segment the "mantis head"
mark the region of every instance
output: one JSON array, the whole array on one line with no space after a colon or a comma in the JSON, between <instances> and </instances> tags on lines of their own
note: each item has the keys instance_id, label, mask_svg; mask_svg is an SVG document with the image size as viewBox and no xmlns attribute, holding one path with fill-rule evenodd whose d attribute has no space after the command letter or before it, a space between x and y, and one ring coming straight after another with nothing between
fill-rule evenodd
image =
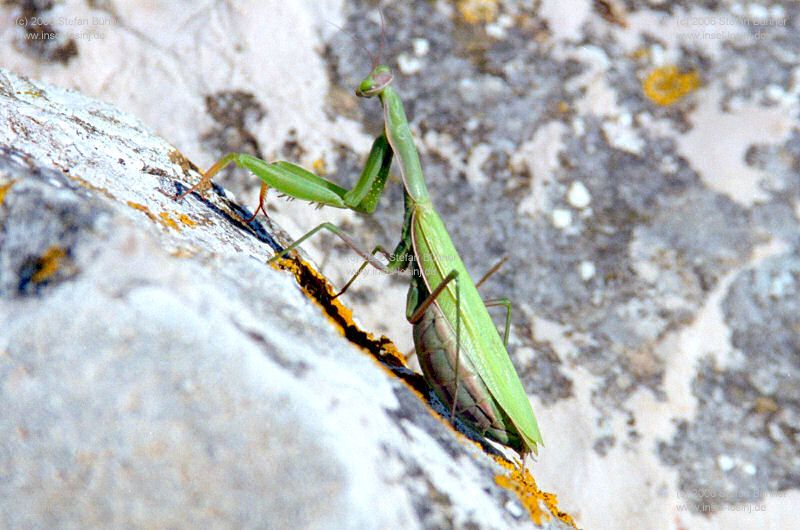
<instances>
[{"instance_id":1,"label":"mantis head","mask_svg":"<svg viewBox=\"0 0 800 530\"><path fill-rule=\"evenodd\" d=\"M371 72L360 84L355 90L355 94L359 97L364 97L368 98L380 95L385 88L392 82L393 76L390 68L385 65L377 65Z\"/></svg>"}]
</instances>

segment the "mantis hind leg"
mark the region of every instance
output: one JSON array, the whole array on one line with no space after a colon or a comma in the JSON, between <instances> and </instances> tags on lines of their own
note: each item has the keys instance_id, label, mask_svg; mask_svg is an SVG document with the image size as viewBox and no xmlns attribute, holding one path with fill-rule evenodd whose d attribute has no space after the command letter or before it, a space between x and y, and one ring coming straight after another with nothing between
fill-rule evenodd
<instances>
[{"instance_id":1,"label":"mantis hind leg","mask_svg":"<svg viewBox=\"0 0 800 530\"><path fill-rule=\"evenodd\" d=\"M507 346L511 314L511 304L509 300L505 298L497 300L493 300L486 302L487 307L494 305L507 305L507 314L505 327L504 344ZM488 270L475 285L477 289L484 283L504 265L510 257L504 256ZM407 352L404 357L407 362L416 354L416 350L413 348Z\"/></svg>"},{"instance_id":2,"label":"mantis hind leg","mask_svg":"<svg viewBox=\"0 0 800 530\"><path fill-rule=\"evenodd\" d=\"M505 321L504 330L503 342L505 347L507 348L511 321L512 304L508 298L503 297L503 298L488 300L483 303L487 307L504 306L506 309L506 317Z\"/></svg>"},{"instance_id":3,"label":"mantis hind leg","mask_svg":"<svg viewBox=\"0 0 800 530\"><path fill-rule=\"evenodd\" d=\"M509 256L504 256L496 263L483 275L479 281L475 283L476 288L478 288L484 283L495 273L509 260Z\"/></svg>"}]
</instances>

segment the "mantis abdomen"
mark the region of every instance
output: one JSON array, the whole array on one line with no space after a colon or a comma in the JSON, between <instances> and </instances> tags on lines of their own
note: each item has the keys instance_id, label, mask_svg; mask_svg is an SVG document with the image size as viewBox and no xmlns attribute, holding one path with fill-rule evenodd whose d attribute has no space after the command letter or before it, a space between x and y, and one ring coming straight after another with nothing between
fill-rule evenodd
<instances>
[{"instance_id":1,"label":"mantis abdomen","mask_svg":"<svg viewBox=\"0 0 800 530\"><path fill-rule=\"evenodd\" d=\"M480 435L505 445L519 452L524 452L525 447L517 428L494 399L470 360L470 355L462 352L458 361L458 373L456 373L456 351L457 347L455 331L436 304L431 304L424 313L420 321L413 325L413 337L418 359L426 380L436 395L449 410L453 409L457 417ZM416 291L413 295L419 300L423 300L430 295L423 281L418 281L419 271L414 267L410 289Z\"/></svg>"}]
</instances>

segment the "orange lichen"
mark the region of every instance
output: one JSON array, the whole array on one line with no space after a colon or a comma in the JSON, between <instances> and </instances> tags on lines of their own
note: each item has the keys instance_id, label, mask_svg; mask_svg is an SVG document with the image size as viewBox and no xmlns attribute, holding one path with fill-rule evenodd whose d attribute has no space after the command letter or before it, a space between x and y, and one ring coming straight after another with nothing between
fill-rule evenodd
<instances>
[{"instance_id":1,"label":"orange lichen","mask_svg":"<svg viewBox=\"0 0 800 530\"><path fill-rule=\"evenodd\" d=\"M636 60L641 60L650 58L651 52L648 47L639 47L630 54L630 57Z\"/></svg>"},{"instance_id":2,"label":"orange lichen","mask_svg":"<svg viewBox=\"0 0 800 530\"><path fill-rule=\"evenodd\" d=\"M17 96L18 95L28 95L32 97L37 98L42 96L42 92L37 90L26 90L24 91L16 91Z\"/></svg>"},{"instance_id":3,"label":"orange lichen","mask_svg":"<svg viewBox=\"0 0 800 530\"><path fill-rule=\"evenodd\" d=\"M169 213L165 212L160 212L159 216L161 223L165 226L176 230L180 230L180 228L176 222L170 217Z\"/></svg>"},{"instance_id":4,"label":"orange lichen","mask_svg":"<svg viewBox=\"0 0 800 530\"><path fill-rule=\"evenodd\" d=\"M535 480L528 470L512 463L500 457L494 456L495 461L509 473L495 476L495 481L498 485L515 493L522 504L528 511L533 522L538 525L555 517L577 529L577 527L573 518L568 514L558 509L556 495L541 491L536 484Z\"/></svg>"},{"instance_id":5,"label":"orange lichen","mask_svg":"<svg viewBox=\"0 0 800 530\"><path fill-rule=\"evenodd\" d=\"M31 277L31 282L36 283L40 283L45 281L52 277L59 269L63 260L66 256L66 251L61 247L55 245L48 248L41 257L37 260L36 264L37 270Z\"/></svg>"},{"instance_id":6,"label":"orange lichen","mask_svg":"<svg viewBox=\"0 0 800 530\"><path fill-rule=\"evenodd\" d=\"M695 71L681 73L675 65L658 67L649 73L643 82L643 89L644 93L650 100L659 105L664 106L671 105L698 88L700 84L699 74Z\"/></svg>"},{"instance_id":7,"label":"orange lichen","mask_svg":"<svg viewBox=\"0 0 800 530\"><path fill-rule=\"evenodd\" d=\"M320 176L325 176L327 173L327 168L324 159L318 158L312 162L312 168L315 173Z\"/></svg>"},{"instance_id":8,"label":"orange lichen","mask_svg":"<svg viewBox=\"0 0 800 530\"><path fill-rule=\"evenodd\" d=\"M3 184L0 184L0 205L2 204L9 189L14 185L15 181L16 180L12 180L8 182Z\"/></svg>"},{"instance_id":9,"label":"orange lichen","mask_svg":"<svg viewBox=\"0 0 800 530\"><path fill-rule=\"evenodd\" d=\"M319 306L338 331L351 342L359 346L370 353L383 364L394 367L406 367L403 356L392 342L385 336L376 339L372 333L361 330L352 318L352 311L341 303L335 296L333 289L324 276L315 270L306 262L299 258L283 258L273 267L291 272L307 296Z\"/></svg>"},{"instance_id":10,"label":"orange lichen","mask_svg":"<svg viewBox=\"0 0 800 530\"><path fill-rule=\"evenodd\" d=\"M188 215L176 212L179 221L186 226L190 227L194 227L198 224L193 220Z\"/></svg>"},{"instance_id":11,"label":"orange lichen","mask_svg":"<svg viewBox=\"0 0 800 530\"><path fill-rule=\"evenodd\" d=\"M156 216L147 206L131 201L127 201L127 205L134 209L142 212L150 219L166 227L180 231L180 228L176 222L170 216L168 212L162 212Z\"/></svg>"},{"instance_id":12,"label":"orange lichen","mask_svg":"<svg viewBox=\"0 0 800 530\"><path fill-rule=\"evenodd\" d=\"M70 174L69 178L73 180L83 187L99 193L106 197L110 199L116 200L116 197L108 190L99 186L97 186L87 181L79 176L74 174Z\"/></svg>"},{"instance_id":13,"label":"orange lichen","mask_svg":"<svg viewBox=\"0 0 800 530\"><path fill-rule=\"evenodd\" d=\"M493 22L496 18L499 10L498 5L498 0L459 0L457 6L460 13L464 20L469 24L486 23Z\"/></svg>"}]
</instances>

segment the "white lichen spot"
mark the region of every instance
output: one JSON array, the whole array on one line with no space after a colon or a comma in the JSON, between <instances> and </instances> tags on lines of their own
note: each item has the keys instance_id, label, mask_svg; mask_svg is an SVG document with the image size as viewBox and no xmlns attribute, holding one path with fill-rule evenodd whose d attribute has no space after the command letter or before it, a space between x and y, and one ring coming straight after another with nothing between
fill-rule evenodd
<instances>
[{"instance_id":1,"label":"white lichen spot","mask_svg":"<svg viewBox=\"0 0 800 530\"><path fill-rule=\"evenodd\" d=\"M423 57L427 55L430 49L430 44L428 40L423 38L416 38L412 39L412 43L414 54L418 57Z\"/></svg>"},{"instance_id":2,"label":"white lichen spot","mask_svg":"<svg viewBox=\"0 0 800 530\"><path fill-rule=\"evenodd\" d=\"M587 260L583 260L579 265L579 273L583 281L588 281L594 277L596 273L596 267L594 263Z\"/></svg>"},{"instance_id":3,"label":"white lichen spot","mask_svg":"<svg viewBox=\"0 0 800 530\"><path fill-rule=\"evenodd\" d=\"M468 181L474 184L482 184L488 182L488 176L482 171L482 167L491 156L492 150L488 144L480 144L471 151L469 158L467 162L466 177Z\"/></svg>"},{"instance_id":4,"label":"white lichen spot","mask_svg":"<svg viewBox=\"0 0 800 530\"><path fill-rule=\"evenodd\" d=\"M567 199L570 205L576 208L581 209L586 208L591 202L591 196L585 185L579 181L574 181L571 185L567 193Z\"/></svg>"},{"instance_id":5,"label":"white lichen spot","mask_svg":"<svg viewBox=\"0 0 800 530\"><path fill-rule=\"evenodd\" d=\"M399 69L403 74L408 75L413 75L419 72L422 68L422 61L415 57L409 55L405 53L401 53L397 58L398 65Z\"/></svg>"},{"instance_id":6,"label":"white lichen spot","mask_svg":"<svg viewBox=\"0 0 800 530\"><path fill-rule=\"evenodd\" d=\"M735 464L734 460L730 456L722 454L717 459L718 468L724 472L728 472L734 468Z\"/></svg>"},{"instance_id":7,"label":"white lichen spot","mask_svg":"<svg viewBox=\"0 0 800 530\"><path fill-rule=\"evenodd\" d=\"M756 474L757 470L756 466L750 462L746 463L742 466L742 470L745 474L750 475L752 476Z\"/></svg>"},{"instance_id":8,"label":"white lichen spot","mask_svg":"<svg viewBox=\"0 0 800 530\"><path fill-rule=\"evenodd\" d=\"M562 229L569 227L572 223L572 212L568 210L558 208L553 210L552 215L552 221L553 225L557 228Z\"/></svg>"}]
</instances>

